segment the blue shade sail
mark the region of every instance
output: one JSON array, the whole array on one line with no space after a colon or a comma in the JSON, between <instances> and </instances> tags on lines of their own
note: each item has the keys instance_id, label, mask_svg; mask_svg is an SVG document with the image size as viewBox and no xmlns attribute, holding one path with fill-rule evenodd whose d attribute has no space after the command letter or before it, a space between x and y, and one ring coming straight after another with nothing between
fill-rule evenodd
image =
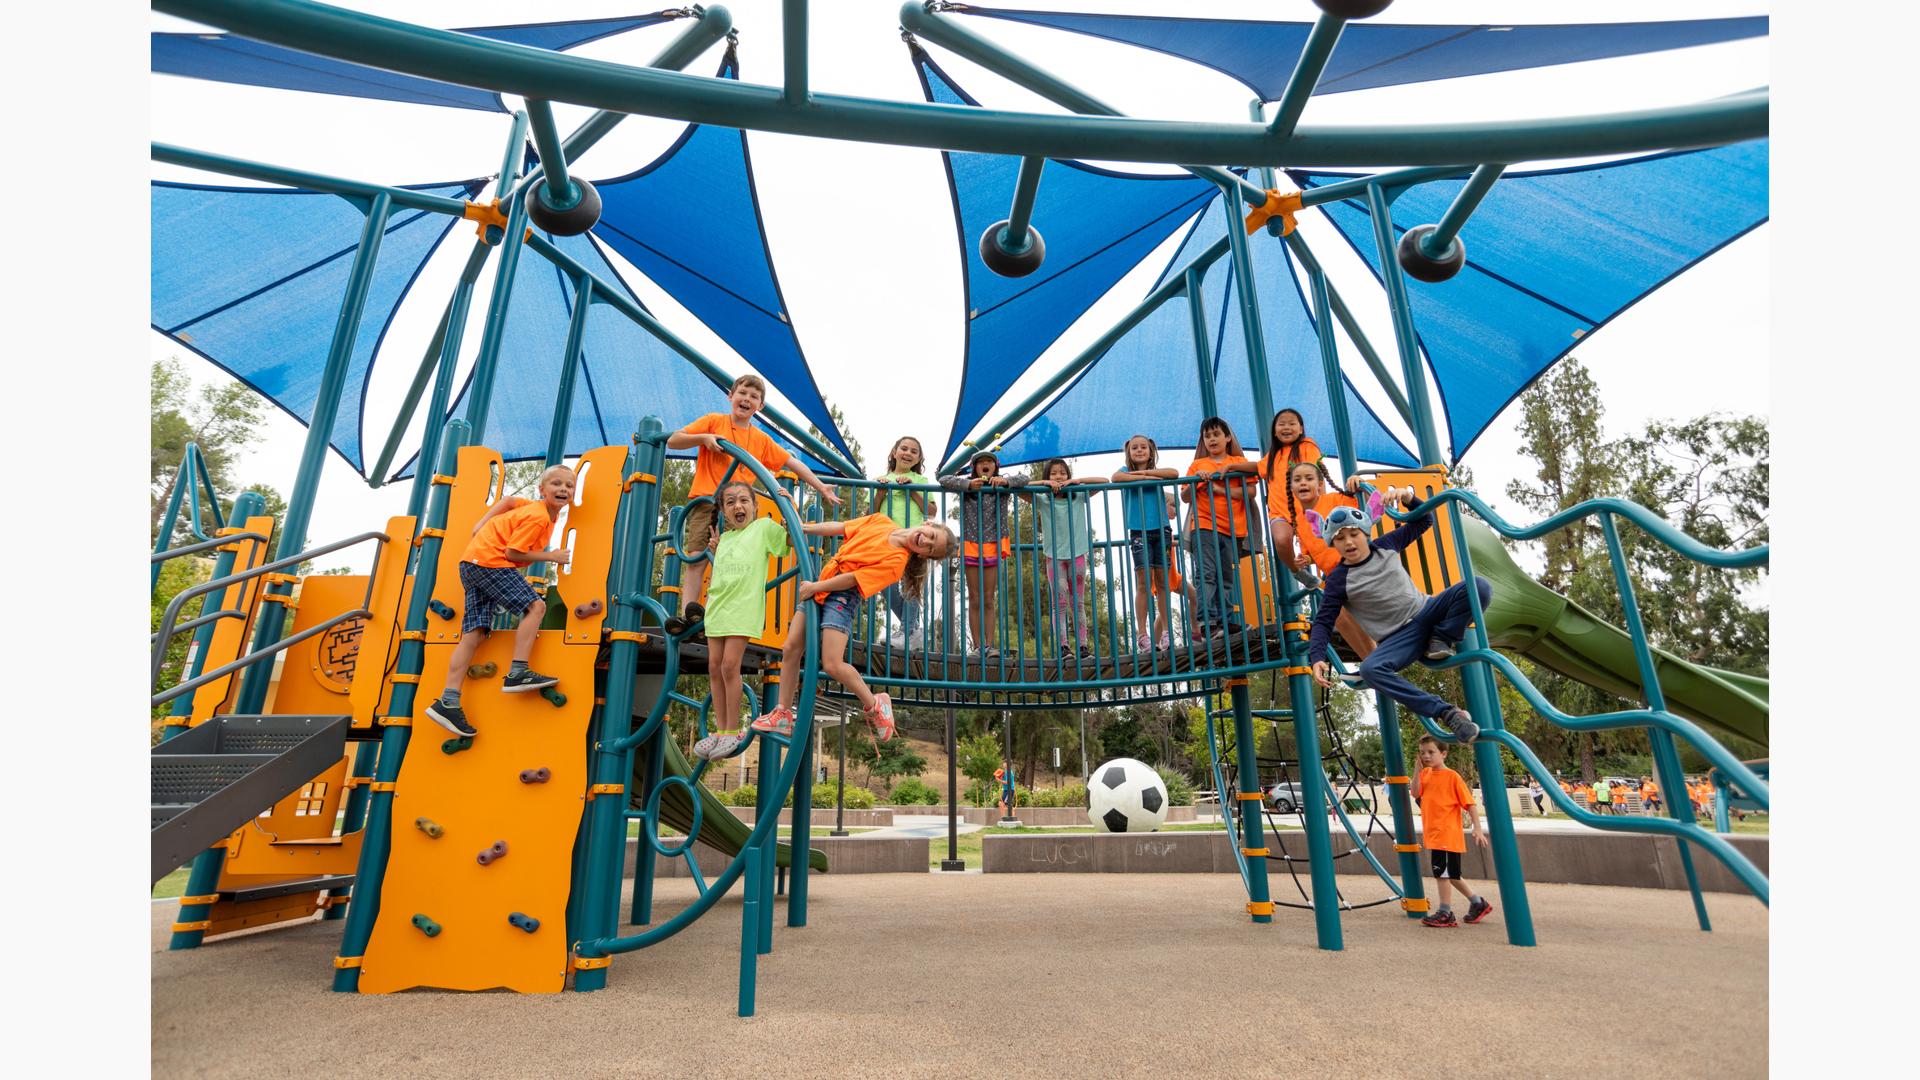
<instances>
[{"instance_id":1,"label":"blue shade sail","mask_svg":"<svg viewBox=\"0 0 1920 1080\"><path fill-rule=\"evenodd\" d=\"M151 189L151 323L153 328L211 361L304 423L310 422L331 341L366 217L353 205L337 196L300 190L220 187L154 182ZM393 213L384 233L330 444L363 475L362 416L369 368L397 308L428 258L459 218L401 208ZM422 186L421 191L447 198L470 198L482 181Z\"/></svg>"},{"instance_id":2,"label":"blue shade sail","mask_svg":"<svg viewBox=\"0 0 1920 1080\"><path fill-rule=\"evenodd\" d=\"M727 410L726 393L666 345L609 304L595 303L588 315L580 365L568 414L564 455L571 457L600 446L626 444L646 415L657 416L670 432L707 413ZM571 276L533 251L523 252L500 350L485 442L509 461L544 459L548 446L569 326L577 295ZM639 304L597 243L586 236L560 237L543 234L562 252ZM462 417L468 408L471 374L447 414ZM800 452L770 428L767 432L790 453ZM394 478L411 476L418 462L410 459ZM801 456L817 472L831 472L808 455ZM669 455L692 457L691 451Z\"/></svg>"},{"instance_id":3,"label":"blue shade sail","mask_svg":"<svg viewBox=\"0 0 1920 1080\"><path fill-rule=\"evenodd\" d=\"M1117 452L1132 435L1147 434L1164 451L1194 447L1204 415L1189 302L1184 295L1172 298L1121 339L1003 445L1002 458L1009 463L1080 454ZM1283 242L1260 231L1249 238L1274 405L1299 410L1307 430L1331 457L1338 451L1314 323ZM1230 257L1222 255L1206 269L1201 288L1218 406L1250 457L1258 457L1263 430L1272 417L1256 416L1235 278ZM1416 458L1383 425L1343 376L1342 386L1358 459L1385 465L1414 466ZM1193 226L1161 278L1178 273L1223 235L1230 223L1218 199ZM1162 459L1163 467L1185 468L1185 458Z\"/></svg>"},{"instance_id":4,"label":"blue shade sail","mask_svg":"<svg viewBox=\"0 0 1920 1080\"><path fill-rule=\"evenodd\" d=\"M1046 258L1040 269L1023 278L1004 278L989 270L978 256L978 238L991 224L1007 218L1021 161L1018 157L943 152L955 212L959 244L965 263L967 330L963 374L953 427L940 460L946 457L1046 349L1084 313L1218 191L1212 183L1187 175L1132 175L1052 159L1045 164L1032 219L1046 243ZM978 105L918 48L913 55L928 101L950 104Z\"/></svg>"},{"instance_id":5,"label":"blue shade sail","mask_svg":"<svg viewBox=\"0 0 1920 1080\"><path fill-rule=\"evenodd\" d=\"M772 382L842 453L851 453L829 412L792 325L767 246L744 131L695 124L658 160L626 176L595 182L603 200L602 219L592 232L605 244L669 294ZM738 64L730 48L718 74L737 79Z\"/></svg>"},{"instance_id":6,"label":"blue shade sail","mask_svg":"<svg viewBox=\"0 0 1920 1080\"><path fill-rule=\"evenodd\" d=\"M154 72L206 80L328 94L499 112L508 112L497 93L406 75L220 33L152 33L151 38L151 68ZM606 37L682 17L683 11L666 12L617 18L466 28L458 32L512 44L563 51Z\"/></svg>"},{"instance_id":7,"label":"blue shade sail","mask_svg":"<svg viewBox=\"0 0 1920 1080\"><path fill-rule=\"evenodd\" d=\"M1418 336L1438 385L1456 462L1513 398L1582 340L1661 285L1766 221L1769 213L1769 143L1764 140L1713 149L1662 154L1610 163L1508 175L1495 185L1460 234L1466 245L1467 264L1453 280L1435 285L1406 279ZM1465 180L1426 183L1407 190L1391 207L1396 238L1408 228L1439 220ZM1371 215L1359 199L1321 207L1377 276L1380 268ZM1348 174L1289 173L1303 188L1349 178Z\"/></svg>"},{"instance_id":8,"label":"blue shade sail","mask_svg":"<svg viewBox=\"0 0 1920 1080\"><path fill-rule=\"evenodd\" d=\"M1770 30L1767 16L1646 22L1528 25L1401 25L1359 21L1347 25L1314 92L1315 96L1672 50L1763 36ZM1279 101L1313 23L1074 13L964 7L963 13L1055 28L1139 46L1199 63L1241 81L1265 101Z\"/></svg>"}]
</instances>

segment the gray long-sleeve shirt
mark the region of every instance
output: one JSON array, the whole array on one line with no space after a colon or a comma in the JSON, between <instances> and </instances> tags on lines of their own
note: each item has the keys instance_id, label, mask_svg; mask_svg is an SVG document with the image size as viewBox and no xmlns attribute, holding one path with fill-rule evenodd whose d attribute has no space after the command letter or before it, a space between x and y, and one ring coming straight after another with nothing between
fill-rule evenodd
<instances>
[{"instance_id":1,"label":"gray long-sleeve shirt","mask_svg":"<svg viewBox=\"0 0 1920 1080\"><path fill-rule=\"evenodd\" d=\"M947 490L961 493L959 514L961 535L964 541L984 546L998 545L1003 537L1011 536L1010 511L1015 497L1012 491L1025 484L1016 479L1011 487L983 487L973 490L969 486L974 478L968 473L940 477L939 484Z\"/></svg>"},{"instance_id":2,"label":"gray long-sleeve shirt","mask_svg":"<svg viewBox=\"0 0 1920 1080\"><path fill-rule=\"evenodd\" d=\"M1353 565L1343 562L1326 574L1321 601L1309 637L1309 662L1325 660L1336 617L1344 607L1367 634L1378 642L1406 624L1431 599L1415 585L1400 562L1399 554L1432 526L1431 511L1372 541L1368 559Z\"/></svg>"}]
</instances>

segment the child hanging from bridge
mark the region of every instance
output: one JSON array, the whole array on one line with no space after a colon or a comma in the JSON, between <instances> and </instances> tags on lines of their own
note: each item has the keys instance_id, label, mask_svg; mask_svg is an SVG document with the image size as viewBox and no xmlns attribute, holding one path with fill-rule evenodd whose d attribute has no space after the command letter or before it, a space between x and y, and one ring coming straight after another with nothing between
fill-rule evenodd
<instances>
[{"instance_id":1,"label":"child hanging from bridge","mask_svg":"<svg viewBox=\"0 0 1920 1080\"><path fill-rule=\"evenodd\" d=\"M571 554L562 548L545 548L561 511L572 501L576 477L572 469L556 465L543 472L538 483L539 500L503 497L482 515L460 559L459 572L464 591L462 635L451 656L443 694L426 708L428 718L458 736L469 737L477 734L459 704L466 673L480 645L489 635L495 605L518 617L510 672L503 678L502 693L532 692L556 685L559 679L530 670L528 659L547 606L529 585L521 568L536 563L567 564Z\"/></svg>"},{"instance_id":2,"label":"child hanging from bridge","mask_svg":"<svg viewBox=\"0 0 1920 1080\"><path fill-rule=\"evenodd\" d=\"M901 529L884 514L873 514L843 522L806 523L802 528L808 535L844 537L840 548L822 569L820 580L798 584L796 608L785 639L778 706L751 724L754 731L791 736L795 721L793 706L803 673L808 619L819 619L821 670L856 696L880 743L892 738L895 728L890 695L872 692L845 656L855 619L863 602L899 582L907 599L919 601L924 591L931 560L949 558L959 544L951 530L938 522L924 522L912 529Z\"/></svg>"},{"instance_id":3,"label":"child hanging from bridge","mask_svg":"<svg viewBox=\"0 0 1920 1080\"><path fill-rule=\"evenodd\" d=\"M727 757L741 744L742 666L747 641L764 635L769 558L785 555L790 547L784 525L778 517L759 517L757 495L750 484L735 479L722 487L717 495L724 532L715 527L710 546L713 568L704 628L709 647L709 672L712 694L709 734L694 745L694 756L710 761Z\"/></svg>"},{"instance_id":4,"label":"child hanging from bridge","mask_svg":"<svg viewBox=\"0 0 1920 1080\"><path fill-rule=\"evenodd\" d=\"M1471 792L1461 775L1446 766L1446 747L1430 734L1420 737L1418 752L1419 769L1411 781L1411 794L1421 808L1423 846L1430 852L1432 869L1436 882L1434 902L1437 908L1421 921L1427 927L1452 927L1458 925L1448 900L1449 884L1468 904L1465 923L1477 923L1494 909L1461 878L1461 863L1465 850L1463 819L1472 823L1476 841L1484 848L1490 846L1483 818Z\"/></svg>"},{"instance_id":5,"label":"child hanging from bridge","mask_svg":"<svg viewBox=\"0 0 1920 1080\"><path fill-rule=\"evenodd\" d=\"M1396 674L1420 656L1441 661L1454 654L1472 616L1463 581L1430 598L1416 587L1397 556L1432 526L1431 504L1421 504L1409 489L1394 493L1402 506L1420 515L1378 539L1369 539L1375 521L1385 512L1380 494L1371 495L1367 511L1354 507L1338 507L1323 520L1310 511L1306 519L1339 554L1341 562L1327 573L1320 605L1311 629L1308 651L1314 679L1325 687L1333 687L1327 655L1331 633L1341 612L1349 606L1361 629L1376 640L1374 651L1361 662L1358 674L1371 686L1420 715L1443 723L1460 742L1472 742L1480 731L1468 712L1416 687ZM1491 584L1476 576L1475 581L1482 606L1491 600Z\"/></svg>"}]
</instances>

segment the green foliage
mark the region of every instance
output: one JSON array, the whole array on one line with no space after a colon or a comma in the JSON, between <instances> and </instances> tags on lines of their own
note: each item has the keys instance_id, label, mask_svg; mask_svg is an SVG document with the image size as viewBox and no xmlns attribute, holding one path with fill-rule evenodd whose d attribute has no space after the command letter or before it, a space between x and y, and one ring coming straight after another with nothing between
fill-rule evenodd
<instances>
[{"instance_id":1,"label":"green foliage","mask_svg":"<svg viewBox=\"0 0 1920 1080\"><path fill-rule=\"evenodd\" d=\"M973 780L967 787L963 795L964 804L974 807L989 807L998 805L1000 787L990 781Z\"/></svg>"},{"instance_id":2,"label":"green foliage","mask_svg":"<svg viewBox=\"0 0 1920 1080\"><path fill-rule=\"evenodd\" d=\"M901 781L893 787L889 795L889 801L895 806L931 806L945 802L943 793L935 789L916 776L911 776Z\"/></svg>"},{"instance_id":3,"label":"green foliage","mask_svg":"<svg viewBox=\"0 0 1920 1080\"><path fill-rule=\"evenodd\" d=\"M902 776L917 776L927 768L926 758L915 750L905 739L895 738L882 744L869 739L863 739L849 744L849 760L860 761L871 778L880 782L885 789L891 789L894 778Z\"/></svg>"},{"instance_id":4,"label":"green foliage","mask_svg":"<svg viewBox=\"0 0 1920 1080\"><path fill-rule=\"evenodd\" d=\"M719 793L717 797L724 805L735 806L757 806L757 785L749 784L743 784L731 790Z\"/></svg>"},{"instance_id":5,"label":"green foliage","mask_svg":"<svg viewBox=\"0 0 1920 1080\"><path fill-rule=\"evenodd\" d=\"M960 773L983 785L990 784L994 773L1002 764L1003 745L990 734L983 734L960 741L957 747L957 766Z\"/></svg>"},{"instance_id":6,"label":"green foliage","mask_svg":"<svg viewBox=\"0 0 1920 1080\"><path fill-rule=\"evenodd\" d=\"M1087 803L1087 789L1085 784L1076 782L1056 788L1041 788L1023 792L1021 797L1024 805L1046 808L1062 808L1085 807Z\"/></svg>"},{"instance_id":7,"label":"green foliage","mask_svg":"<svg viewBox=\"0 0 1920 1080\"><path fill-rule=\"evenodd\" d=\"M1194 802L1195 789L1190 779L1181 773L1163 767L1156 770L1168 790L1169 806L1191 806Z\"/></svg>"},{"instance_id":8,"label":"green foliage","mask_svg":"<svg viewBox=\"0 0 1920 1080\"><path fill-rule=\"evenodd\" d=\"M150 364L150 542L156 539L173 482L183 462L187 443L196 443L204 459L216 494L225 495L236 490L235 465L253 440L265 406L262 399L242 383L224 379L199 387L197 392L178 359L170 358ZM186 529L187 516L183 506L180 529Z\"/></svg>"},{"instance_id":9,"label":"green foliage","mask_svg":"<svg viewBox=\"0 0 1920 1080\"><path fill-rule=\"evenodd\" d=\"M1098 728L1097 737L1100 748L1100 761L1123 757L1133 758L1149 765L1157 763L1161 756L1153 738L1142 729L1142 723L1134 708L1129 707L1118 710Z\"/></svg>"}]
</instances>

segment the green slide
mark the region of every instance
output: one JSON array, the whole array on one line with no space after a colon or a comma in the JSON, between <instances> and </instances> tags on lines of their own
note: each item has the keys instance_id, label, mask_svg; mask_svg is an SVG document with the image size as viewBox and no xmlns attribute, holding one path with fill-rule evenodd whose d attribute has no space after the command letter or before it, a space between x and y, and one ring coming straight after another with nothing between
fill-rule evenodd
<instances>
[{"instance_id":1,"label":"green slide","mask_svg":"<svg viewBox=\"0 0 1920 1080\"><path fill-rule=\"evenodd\" d=\"M1470 516L1462 518L1475 571L1493 585L1493 600L1486 611L1488 638L1495 648L1527 656L1532 661L1565 676L1629 700L1639 701L1640 678L1630 635L1532 579L1515 563L1496 532ZM1730 735L1764 746L1768 745L1768 679L1694 664L1658 648L1654 654L1659 680L1670 710L1722 735Z\"/></svg>"},{"instance_id":2,"label":"green slide","mask_svg":"<svg viewBox=\"0 0 1920 1080\"><path fill-rule=\"evenodd\" d=\"M695 785L701 807L700 842L731 856L737 856L753 828L741 821L703 785ZM662 792L660 816L664 824L685 833L692 828L693 804L686 787L676 784ZM686 758L670 738L662 742L666 749L662 777L691 778L692 769ZM646 770L647 748L643 745L635 757L633 790L642 790ZM828 872L826 852L810 848L808 862L814 872ZM777 865L790 866L790 844L778 843ZM722 868L702 866L702 872L711 877Z\"/></svg>"}]
</instances>

